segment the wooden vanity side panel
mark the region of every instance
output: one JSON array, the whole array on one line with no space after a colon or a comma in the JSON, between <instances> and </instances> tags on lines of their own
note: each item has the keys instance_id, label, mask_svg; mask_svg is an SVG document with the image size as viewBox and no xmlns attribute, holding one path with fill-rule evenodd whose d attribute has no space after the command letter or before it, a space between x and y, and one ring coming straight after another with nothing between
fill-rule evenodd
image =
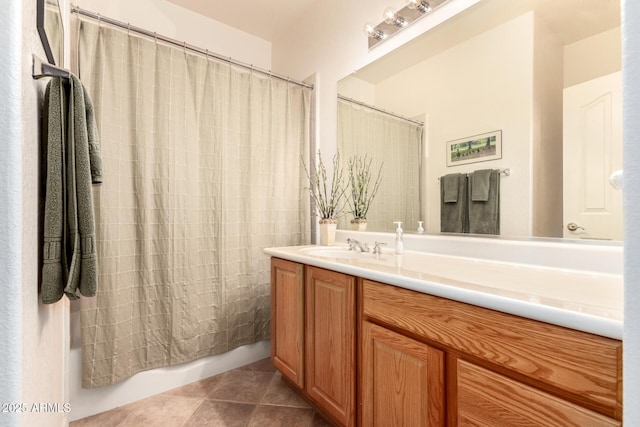
<instances>
[{"instance_id":1,"label":"wooden vanity side panel","mask_svg":"<svg viewBox=\"0 0 640 427\"><path fill-rule=\"evenodd\" d=\"M546 393L465 361L459 360L457 370L457 387L458 391L457 414L457 426L493 427L498 426L510 427L531 426L573 426L577 427L592 426L604 427L611 426L622 426L621 422L584 408Z\"/></svg>"},{"instance_id":2,"label":"wooden vanity side panel","mask_svg":"<svg viewBox=\"0 0 640 427\"><path fill-rule=\"evenodd\" d=\"M340 273L306 265L305 274L306 328L305 348L306 354L306 393L342 426L354 426L356 421L355 417L356 387L356 286L354 277Z\"/></svg>"},{"instance_id":3,"label":"wooden vanity side panel","mask_svg":"<svg viewBox=\"0 0 640 427\"><path fill-rule=\"evenodd\" d=\"M427 342L437 343L438 347L450 348L490 364L521 381L528 382L569 400L617 419L621 419L622 407L619 384L620 378L620 352L622 343L619 341L458 302L367 280L363 280L362 296L363 316L404 331Z\"/></svg>"},{"instance_id":4,"label":"wooden vanity side panel","mask_svg":"<svg viewBox=\"0 0 640 427\"><path fill-rule=\"evenodd\" d=\"M271 356L273 365L289 380L302 389L304 385L304 265L272 257L271 264Z\"/></svg>"}]
</instances>

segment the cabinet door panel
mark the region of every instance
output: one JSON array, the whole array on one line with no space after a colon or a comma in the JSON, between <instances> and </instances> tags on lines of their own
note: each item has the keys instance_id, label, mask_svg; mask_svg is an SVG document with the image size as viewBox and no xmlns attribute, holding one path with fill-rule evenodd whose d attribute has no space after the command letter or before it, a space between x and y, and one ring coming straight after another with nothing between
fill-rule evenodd
<instances>
[{"instance_id":1,"label":"cabinet door panel","mask_svg":"<svg viewBox=\"0 0 640 427\"><path fill-rule=\"evenodd\" d=\"M304 270L302 265L276 258L272 258L271 281L271 355L273 364L287 378L300 388L304 388Z\"/></svg>"},{"instance_id":2,"label":"cabinet door panel","mask_svg":"<svg viewBox=\"0 0 640 427\"><path fill-rule=\"evenodd\" d=\"M309 396L342 425L350 426L355 424L355 330L356 326L355 307L355 280L352 276L307 266L305 275L306 297L306 390Z\"/></svg>"},{"instance_id":3,"label":"cabinet door panel","mask_svg":"<svg viewBox=\"0 0 640 427\"><path fill-rule=\"evenodd\" d=\"M458 414L458 426L494 427L499 426L512 427L533 426L547 427L552 426L621 426L620 422L566 401L465 361L459 360L457 372Z\"/></svg>"},{"instance_id":4,"label":"cabinet door panel","mask_svg":"<svg viewBox=\"0 0 640 427\"><path fill-rule=\"evenodd\" d=\"M444 352L366 321L362 325L362 374L361 385L362 425L383 427L398 426L409 427L444 426Z\"/></svg>"}]
</instances>

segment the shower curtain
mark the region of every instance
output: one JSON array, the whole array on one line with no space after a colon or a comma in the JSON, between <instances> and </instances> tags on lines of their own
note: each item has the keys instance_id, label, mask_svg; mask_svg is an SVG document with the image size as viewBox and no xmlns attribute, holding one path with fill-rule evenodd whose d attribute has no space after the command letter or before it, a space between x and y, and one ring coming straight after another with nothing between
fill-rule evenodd
<instances>
[{"instance_id":1,"label":"shower curtain","mask_svg":"<svg viewBox=\"0 0 640 427\"><path fill-rule=\"evenodd\" d=\"M143 370L182 363L269 338L270 310L270 264L263 247L303 244L309 241L309 200L299 158L308 158L309 116L309 90L283 81L262 78L177 48L78 18L78 63L80 76L94 101L104 161L104 185L94 190L99 261L99 284L96 298L82 300L81 321L83 359L83 387L90 388L115 383Z\"/></svg>"},{"instance_id":2,"label":"shower curtain","mask_svg":"<svg viewBox=\"0 0 640 427\"><path fill-rule=\"evenodd\" d=\"M373 159L372 172L376 177L379 166L383 161L382 178L379 190L367 215L368 229L378 231L395 231L394 221L404 221L405 230L415 230L418 221L423 219L420 215L420 179L423 126L343 100L338 99L338 146L342 159L346 162L349 157L356 155L363 156L367 154ZM350 228L349 222L351 218L348 214L339 220L338 228Z\"/></svg>"}]
</instances>

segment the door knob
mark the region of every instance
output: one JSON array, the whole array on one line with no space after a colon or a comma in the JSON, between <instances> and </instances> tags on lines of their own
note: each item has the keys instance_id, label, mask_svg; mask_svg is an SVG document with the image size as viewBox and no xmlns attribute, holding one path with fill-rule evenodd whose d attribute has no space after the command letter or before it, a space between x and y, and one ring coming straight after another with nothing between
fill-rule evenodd
<instances>
[{"instance_id":1,"label":"door knob","mask_svg":"<svg viewBox=\"0 0 640 427\"><path fill-rule=\"evenodd\" d=\"M567 228L568 230L574 232L572 231L577 231L578 229L585 230L583 227L577 225L576 223L571 222L567 224Z\"/></svg>"}]
</instances>

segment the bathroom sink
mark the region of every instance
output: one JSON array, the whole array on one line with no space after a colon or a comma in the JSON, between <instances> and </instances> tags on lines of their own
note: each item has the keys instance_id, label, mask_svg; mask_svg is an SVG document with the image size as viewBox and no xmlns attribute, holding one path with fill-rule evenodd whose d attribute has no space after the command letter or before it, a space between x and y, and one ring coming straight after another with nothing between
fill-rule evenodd
<instances>
[{"instance_id":1,"label":"bathroom sink","mask_svg":"<svg viewBox=\"0 0 640 427\"><path fill-rule=\"evenodd\" d=\"M326 247L312 247L310 248L306 248L301 250L301 252L307 255L339 259L349 259L365 257L368 254L357 251L350 251L346 248Z\"/></svg>"}]
</instances>

